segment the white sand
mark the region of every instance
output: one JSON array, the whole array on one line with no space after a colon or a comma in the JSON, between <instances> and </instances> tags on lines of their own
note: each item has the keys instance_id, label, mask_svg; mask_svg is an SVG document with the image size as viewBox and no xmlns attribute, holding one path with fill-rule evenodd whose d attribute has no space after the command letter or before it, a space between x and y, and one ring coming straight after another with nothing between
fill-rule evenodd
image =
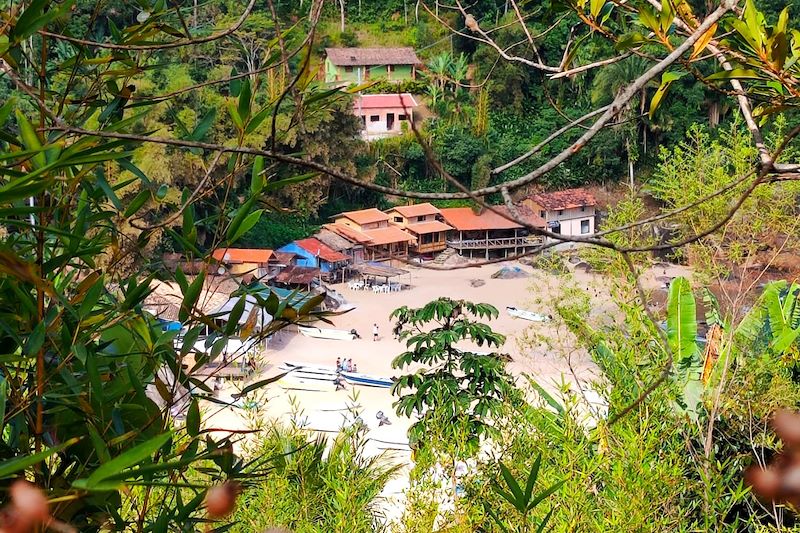
<instances>
[{"instance_id":1,"label":"white sand","mask_svg":"<svg viewBox=\"0 0 800 533\"><path fill-rule=\"evenodd\" d=\"M318 325L348 330L356 329L362 337L353 341L340 341L305 337L291 327L275 335L263 355L262 372L254 380L278 373L277 366L286 361L297 361L333 366L337 357L352 358L361 372L390 377L400 375L399 371L391 368L391 362L405 347L392 336L391 310L404 305L419 307L436 298L444 296L492 304L501 312L499 318L490 322L493 329L508 336L502 351L514 358L508 369L514 374L529 373L547 388L556 389L563 379L570 382L596 379L595 369L584 349L575 349L573 336L558 320L544 324L530 322L508 316L505 306L514 306L545 314L557 315L551 305L552 298L560 293L560 287L570 281L527 267L522 268L534 275L530 278L512 279L492 279L490 275L500 268L503 264L447 271L407 268L411 272L399 279L411 289L389 293L350 290L345 283L333 286L357 307L352 311L333 318L334 326ZM410 422L395 415L389 390L366 387L350 387L345 391L312 392L305 390L286 390L276 385L266 387L263 415L288 419L291 412L299 407L312 426L324 424L326 430L331 424L330 410L345 409L354 393L358 395L363 417L371 425L377 411L384 411L394 424L380 428L381 440L406 442L405 433ZM593 315L602 316L610 312L608 294L602 290L602 279L590 274L577 274L573 281L591 296ZM216 406L209 406L208 412L214 414L208 425L215 428L238 429L247 423L239 409L220 409ZM237 384L228 383L222 393L222 399L237 391ZM372 340L372 325L377 323L380 333L378 342ZM471 287L472 279L482 279L486 283L479 287Z\"/></svg>"}]
</instances>

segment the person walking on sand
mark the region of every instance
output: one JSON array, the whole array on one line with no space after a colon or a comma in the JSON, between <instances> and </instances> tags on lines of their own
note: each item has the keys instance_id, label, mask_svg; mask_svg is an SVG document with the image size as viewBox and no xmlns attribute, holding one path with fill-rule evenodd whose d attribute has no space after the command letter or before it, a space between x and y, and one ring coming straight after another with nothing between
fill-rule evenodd
<instances>
[{"instance_id":1,"label":"person walking on sand","mask_svg":"<svg viewBox=\"0 0 800 533\"><path fill-rule=\"evenodd\" d=\"M336 372L337 372L341 371L342 367L341 357L337 357L336 362Z\"/></svg>"},{"instance_id":2,"label":"person walking on sand","mask_svg":"<svg viewBox=\"0 0 800 533\"><path fill-rule=\"evenodd\" d=\"M376 323L373 326L373 341L378 341L379 329Z\"/></svg>"}]
</instances>

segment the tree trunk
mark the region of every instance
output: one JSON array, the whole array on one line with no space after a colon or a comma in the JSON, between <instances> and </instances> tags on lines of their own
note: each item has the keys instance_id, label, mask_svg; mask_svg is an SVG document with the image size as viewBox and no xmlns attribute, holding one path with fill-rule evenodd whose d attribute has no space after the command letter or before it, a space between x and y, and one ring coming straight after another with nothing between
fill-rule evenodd
<instances>
[{"instance_id":1,"label":"tree trunk","mask_svg":"<svg viewBox=\"0 0 800 533\"><path fill-rule=\"evenodd\" d=\"M343 32L345 31L345 0L339 0L340 10L341 22L340 27L340 31Z\"/></svg>"}]
</instances>

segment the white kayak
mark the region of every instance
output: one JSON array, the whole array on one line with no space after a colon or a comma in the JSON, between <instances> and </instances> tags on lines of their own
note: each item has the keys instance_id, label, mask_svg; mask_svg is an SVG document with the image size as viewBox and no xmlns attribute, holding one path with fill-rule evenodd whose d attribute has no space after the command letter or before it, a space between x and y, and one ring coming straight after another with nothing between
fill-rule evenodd
<instances>
[{"instance_id":1,"label":"white kayak","mask_svg":"<svg viewBox=\"0 0 800 533\"><path fill-rule=\"evenodd\" d=\"M297 326L300 333L307 337L335 340L346 340L350 341L354 339L355 335L352 332L345 330L326 328L321 328L313 326Z\"/></svg>"},{"instance_id":2,"label":"white kayak","mask_svg":"<svg viewBox=\"0 0 800 533\"><path fill-rule=\"evenodd\" d=\"M530 321L537 322L547 322L551 320L550 316L514 307L510 306L506 307L508 314L514 317L519 318Z\"/></svg>"}]
</instances>

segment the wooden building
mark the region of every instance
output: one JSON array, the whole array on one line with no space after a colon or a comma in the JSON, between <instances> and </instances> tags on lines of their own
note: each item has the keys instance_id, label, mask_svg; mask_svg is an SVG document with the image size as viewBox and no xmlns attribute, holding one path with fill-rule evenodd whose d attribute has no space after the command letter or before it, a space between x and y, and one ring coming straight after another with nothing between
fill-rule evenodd
<instances>
[{"instance_id":1,"label":"wooden building","mask_svg":"<svg viewBox=\"0 0 800 533\"><path fill-rule=\"evenodd\" d=\"M454 248L461 256L487 259L507 256L522 253L541 245L543 241L541 237L530 235L525 227L490 210L478 210L468 207L440 208L441 216L447 224L453 228L448 234L447 246ZM544 221L531 212L527 212L525 216L526 222L537 227L544 227ZM502 212L506 212L504 208L497 208Z\"/></svg>"},{"instance_id":2,"label":"wooden building","mask_svg":"<svg viewBox=\"0 0 800 533\"><path fill-rule=\"evenodd\" d=\"M390 223L398 226L415 237L416 242L410 246L410 253L417 255L434 254L443 251L447 246L447 232L454 229L449 225L437 219L441 216L441 211L430 203L422 203L413 205L393 207L386 212L390 219Z\"/></svg>"},{"instance_id":3,"label":"wooden building","mask_svg":"<svg viewBox=\"0 0 800 533\"><path fill-rule=\"evenodd\" d=\"M388 215L374 208L342 213L333 217L334 222L326 227L351 240L364 246L364 259L368 261L378 261L407 258L409 254L409 247L417 243L415 237L393 224L390 224Z\"/></svg>"}]
</instances>

